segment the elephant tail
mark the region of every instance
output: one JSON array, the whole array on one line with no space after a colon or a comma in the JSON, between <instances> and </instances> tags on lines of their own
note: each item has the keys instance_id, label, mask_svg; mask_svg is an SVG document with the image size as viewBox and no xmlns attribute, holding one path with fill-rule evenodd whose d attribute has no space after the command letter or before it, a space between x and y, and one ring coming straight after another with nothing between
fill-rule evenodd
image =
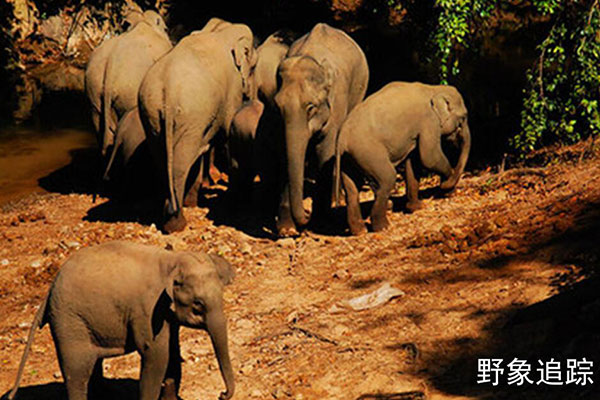
<instances>
[{"instance_id":1,"label":"elephant tail","mask_svg":"<svg viewBox=\"0 0 600 400\"><path fill-rule=\"evenodd\" d=\"M117 153L119 147L121 146L122 142L122 136L119 136L119 133L117 129L117 134L115 140L115 142L112 149L111 154L106 166L103 177L103 180L107 181L110 179L109 174L111 168Z\"/></svg>"},{"instance_id":2,"label":"elephant tail","mask_svg":"<svg viewBox=\"0 0 600 400\"><path fill-rule=\"evenodd\" d=\"M169 213L174 214L179 211L179 207L175 193L173 174L173 148L174 142L173 138L174 132L173 133L174 122L171 107L168 99L165 99L164 106L164 122L167 168L167 173L169 192Z\"/></svg>"},{"instance_id":3,"label":"elephant tail","mask_svg":"<svg viewBox=\"0 0 600 400\"><path fill-rule=\"evenodd\" d=\"M112 105L112 103L110 91L107 87L107 72L105 71L103 92L102 95L102 105L103 131L103 135L101 147L101 152L102 156L105 156L109 145L108 143L111 132L110 116ZM106 70L110 69L107 66Z\"/></svg>"},{"instance_id":4,"label":"elephant tail","mask_svg":"<svg viewBox=\"0 0 600 400\"><path fill-rule=\"evenodd\" d=\"M26 361L32 345L36 329L41 328L45 323L46 310L49 296L47 294L42 303L37 311L31 326L28 337L26 345L19 367L15 383L11 391L7 397L7 400L13 400L18 390L23 373Z\"/></svg>"},{"instance_id":5,"label":"elephant tail","mask_svg":"<svg viewBox=\"0 0 600 400\"><path fill-rule=\"evenodd\" d=\"M340 147L340 143L341 129L340 132L337 136L335 147L335 155L334 178L334 185L335 203L335 207L340 207L340 191L341 169L341 160Z\"/></svg>"}]
</instances>

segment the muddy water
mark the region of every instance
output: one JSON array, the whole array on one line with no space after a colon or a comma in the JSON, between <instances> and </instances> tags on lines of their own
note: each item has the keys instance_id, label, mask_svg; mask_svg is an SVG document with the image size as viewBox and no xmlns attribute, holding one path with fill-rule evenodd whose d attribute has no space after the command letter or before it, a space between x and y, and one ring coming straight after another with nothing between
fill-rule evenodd
<instances>
[{"instance_id":1,"label":"muddy water","mask_svg":"<svg viewBox=\"0 0 600 400\"><path fill-rule=\"evenodd\" d=\"M79 150L93 148L96 144L95 137L91 132L79 129L56 129L41 131L30 128L19 127L0 130L0 205L31 193L45 192L38 181L59 169L71 163L73 153Z\"/></svg>"}]
</instances>

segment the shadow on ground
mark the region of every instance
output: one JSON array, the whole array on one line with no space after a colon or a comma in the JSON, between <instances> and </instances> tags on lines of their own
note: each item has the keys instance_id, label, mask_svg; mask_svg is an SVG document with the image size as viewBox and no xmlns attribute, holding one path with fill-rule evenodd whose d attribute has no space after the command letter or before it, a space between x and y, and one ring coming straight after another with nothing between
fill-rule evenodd
<instances>
[{"instance_id":1,"label":"shadow on ground","mask_svg":"<svg viewBox=\"0 0 600 400\"><path fill-rule=\"evenodd\" d=\"M105 379L101 391L91 394L89 398L92 400L111 400L115 399L130 400L138 399L139 395L139 386L137 380L129 379ZM66 390L64 384L55 382L45 384L20 387L15 397L15 400L62 400L67 398ZM0 399L6 399L9 392L7 392Z\"/></svg>"},{"instance_id":2,"label":"shadow on ground","mask_svg":"<svg viewBox=\"0 0 600 400\"><path fill-rule=\"evenodd\" d=\"M466 338L463 344L457 343L462 351L450 353L452 358L448 359L446 354L433 354L427 364L435 362L443 365L440 372L432 373L429 378L437 389L450 394L490 399L597 399L600 386L599 370L600 348L600 292L598 233L600 229L600 202L586 204L577 212L574 225L561 234L550 238L528 238L531 251L527 255L504 256L475 261L476 268L492 269L498 272L514 262L542 260L551 264L573 266L568 272L555 277L551 283L556 293L545 300L525 307L515 303L498 313L499 317L489 323L476 339ZM537 384L541 377L542 363L552 360L561 362L561 381L567 382L567 359L594 361L591 371L593 383L554 386L542 383ZM500 385L494 386L490 383L477 384L478 359L503 358L504 373L500 377ZM525 382L522 386L508 385L509 371L507 364L515 359L526 360L532 367L528 376L533 383Z\"/></svg>"}]
</instances>

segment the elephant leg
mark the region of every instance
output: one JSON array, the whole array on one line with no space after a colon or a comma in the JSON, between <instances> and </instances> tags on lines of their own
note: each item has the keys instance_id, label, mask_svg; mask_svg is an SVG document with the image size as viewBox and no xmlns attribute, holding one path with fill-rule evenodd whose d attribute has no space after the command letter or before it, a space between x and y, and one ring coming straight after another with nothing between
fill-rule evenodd
<instances>
[{"instance_id":1,"label":"elephant leg","mask_svg":"<svg viewBox=\"0 0 600 400\"><path fill-rule=\"evenodd\" d=\"M375 192L375 200L371 212L371 222L374 231L380 231L386 228L389 224L386 214L387 210L389 196L395 184L396 178L396 171L388 156L388 151L382 144L374 142L366 142L361 145L359 151L350 148L348 152L352 157L356 163L366 174L374 179L376 183Z\"/></svg>"},{"instance_id":2,"label":"elephant leg","mask_svg":"<svg viewBox=\"0 0 600 400\"><path fill-rule=\"evenodd\" d=\"M199 202L200 192L202 185L204 170L205 165L204 160L206 157L206 153L198 159L193 165L190 171L191 175L193 170L196 177L190 188L188 189L183 202L184 206L189 207L194 207L198 206ZM199 169L197 175L195 174L196 164L197 164Z\"/></svg>"},{"instance_id":3,"label":"elephant leg","mask_svg":"<svg viewBox=\"0 0 600 400\"><path fill-rule=\"evenodd\" d=\"M104 379L103 374L103 359L98 359L95 364L93 369L89 383L89 390L91 394L96 394L100 393L103 388Z\"/></svg>"},{"instance_id":4,"label":"elephant leg","mask_svg":"<svg viewBox=\"0 0 600 400\"><path fill-rule=\"evenodd\" d=\"M161 332L154 342L142 353L142 365L140 377L140 400L155 400L159 399L164 378L168 368L169 360L169 353L168 334ZM163 332L168 329L163 328Z\"/></svg>"},{"instance_id":5,"label":"elephant leg","mask_svg":"<svg viewBox=\"0 0 600 400\"><path fill-rule=\"evenodd\" d=\"M353 179L343 171L341 173L342 182L346 193L347 213L347 220L350 230L353 235L360 235L366 233L367 229L361 213L359 197L359 191L357 185Z\"/></svg>"},{"instance_id":6,"label":"elephant leg","mask_svg":"<svg viewBox=\"0 0 600 400\"><path fill-rule=\"evenodd\" d=\"M175 324L170 325L169 346L169 356L165 382L170 379L173 380L174 386L174 393L176 395L180 386L182 370L181 365L182 360L181 356L179 338L179 326ZM177 400L175 396L173 400Z\"/></svg>"},{"instance_id":7,"label":"elephant leg","mask_svg":"<svg viewBox=\"0 0 600 400\"><path fill-rule=\"evenodd\" d=\"M188 176L193 165L204 152L208 151L208 145L202 146L202 137L199 138L190 135L181 137L174 148L173 155L173 186L176 198L177 204L183 204L183 200L185 192L185 187ZM183 230L187 223L183 213L182 207L179 207L175 214L171 215L164 225L164 230L169 233ZM216 128L212 127L209 129L216 131Z\"/></svg>"},{"instance_id":8,"label":"elephant leg","mask_svg":"<svg viewBox=\"0 0 600 400\"><path fill-rule=\"evenodd\" d=\"M70 342L66 345L62 346L57 346L57 353L59 356L59 362L64 379L69 400L88 400L88 385L97 361L97 355L88 343L82 344Z\"/></svg>"},{"instance_id":9,"label":"elephant leg","mask_svg":"<svg viewBox=\"0 0 600 400\"><path fill-rule=\"evenodd\" d=\"M421 161L424 167L440 175L446 179L453 175L453 169L450 164L442 149L440 135L438 132L432 133L428 131L424 131L419 137L418 141L419 153Z\"/></svg>"},{"instance_id":10,"label":"elephant leg","mask_svg":"<svg viewBox=\"0 0 600 400\"><path fill-rule=\"evenodd\" d=\"M298 236L298 231L292 217L290 205L289 188L289 183L286 183L281 195L281 199L279 207L278 218L276 225L279 237Z\"/></svg>"},{"instance_id":11,"label":"elephant leg","mask_svg":"<svg viewBox=\"0 0 600 400\"><path fill-rule=\"evenodd\" d=\"M424 207L418 196L419 190L419 177L415 173L412 157L410 154L405 161L405 176L406 194L407 200L406 207L407 211L412 212L416 211Z\"/></svg>"}]
</instances>

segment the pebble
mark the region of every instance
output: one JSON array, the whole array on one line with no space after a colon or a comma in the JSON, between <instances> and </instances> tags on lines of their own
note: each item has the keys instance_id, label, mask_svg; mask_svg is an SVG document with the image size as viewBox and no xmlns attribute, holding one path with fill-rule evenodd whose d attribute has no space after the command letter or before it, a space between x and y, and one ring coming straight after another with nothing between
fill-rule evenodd
<instances>
[{"instance_id":1,"label":"pebble","mask_svg":"<svg viewBox=\"0 0 600 400\"><path fill-rule=\"evenodd\" d=\"M29 328L31 327L31 323L29 322L25 322L18 324L18 327L21 328Z\"/></svg>"},{"instance_id":2,"label":"pebble","mask_svg":"<svg viewBox=\"0 0 600 400\"><path fill-rule=\"evenodd\" d=\"M7 266L9 264L9 260L7 259L2 259L4 260L0 261L0 264L3 266Z\"/></svg>"},{"instance_id":3,"label":"pebble","mask_svg":"<svg viewBox=\"0 0 600 400\"><path fill-rule=\"evenodd\" d=\"M293 238L284 238L277 240L276 244L280 247L291 249L295 248L295 242Z\"/></svg>"},{"instance_id":4,"label":"pebble","mask_svg":"<svg viewBox=\"0 0 600 400\"><path fill-rule=\"evenodd\" d=\"M252 247L247 243L243 243L240 247L240 252L241 250L242 254L250 254L252 251Z\"/></svg>"},{"instance_id":5,"label":"pebble","mask_svg":"<svg viewBox=\"0 0 600 400\"><path fill-rule=\"evenodd\" d=\"M54 372L53 377L56 379L60 379L61 377L61 376L60 372Z\"/></svg>"},{"instance_id":6,"label":"pebble","mask_svg":"<svg viewBox=\"0 0 600 400\"><path fill-rule=\"evenodd\" d=\"M40 260L35 260L37 261L34 261L29 265L34 268L39 268L42 264Z\"/></svg>"},{"instance_id":7,"label":"pebble","mask_svg":"<svg viewBox=\"0 0 600 400\"><path fill-rule=\"evenodd\" d=\"M68 248L79 248L81 246L79 242L75 241L70 241L66 243L65 243Z\"/></svg>"}]
</instances>

